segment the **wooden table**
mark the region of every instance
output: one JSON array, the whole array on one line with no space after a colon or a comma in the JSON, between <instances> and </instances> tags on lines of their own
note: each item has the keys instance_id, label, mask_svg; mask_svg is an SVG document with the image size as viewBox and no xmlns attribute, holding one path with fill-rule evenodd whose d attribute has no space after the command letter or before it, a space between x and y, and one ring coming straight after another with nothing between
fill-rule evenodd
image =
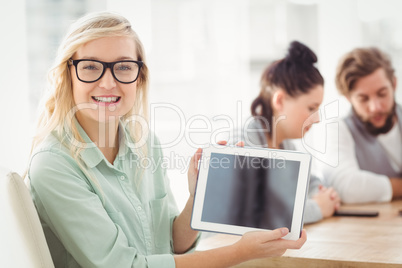
<instances>
[{"instance_id":1,"label":"wooden table","mask_svg":"<svg viewBox=\"0 0 402 268\"><path fill-rule=\"evenodd\" d=\"M402 200L398 200L390 203L385 203L361 205L344 205L341 209L376 210L380 213L378 217L371 218L353 217L334 217L326 219L318 223L307 225L304 227L307 231L307 241L300 250L288 250L282 257L261 259L249 261L234 267L322 267L326 268L337 267L360 267L364 268L381 267L402 267L402 216L399 215L399 210L402 210ZM201 240L197 248L200 251L227 245L231 244L239 240L239 236L219 234Z\"/></svg>"}]
</instances>

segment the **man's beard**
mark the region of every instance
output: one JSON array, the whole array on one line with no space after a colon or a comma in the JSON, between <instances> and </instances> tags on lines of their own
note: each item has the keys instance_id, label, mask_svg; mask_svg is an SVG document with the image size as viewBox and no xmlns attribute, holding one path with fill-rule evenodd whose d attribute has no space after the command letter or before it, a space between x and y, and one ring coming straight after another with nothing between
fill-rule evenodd
<instances>
[{"instance_id":1,"label":"man's beard","mask_svg":"<svg viewBox=\"0 0 402 268\"><path fill-rule=\"evenodd\" d=\"M370 119L365 120L359 115L356 112L353 107L353 110L357 117L363 124L368 132L372 135L377 136L380 134L384 134L389 132L392 128L394 124L394 119L396 115L396 103L394 102L393 106L387 116L385 123L382 127L377 127L372 124L369 120Z\"/></svg>"}]
</instances>

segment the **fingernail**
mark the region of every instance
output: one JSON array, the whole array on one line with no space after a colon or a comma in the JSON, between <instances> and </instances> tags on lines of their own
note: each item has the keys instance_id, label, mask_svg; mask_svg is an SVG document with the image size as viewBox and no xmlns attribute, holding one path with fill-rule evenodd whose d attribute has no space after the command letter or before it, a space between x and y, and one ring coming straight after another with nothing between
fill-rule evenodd
<instances>
[{"instance_id":1,"label":"fingernail","mask_svg":"<svg viewBox=\"0 0 402 268\"><path fill-rule=\"evenodd\" d=\"M289 230L286 228L281 228L281 231L282 235L285 235L289 233Z\"/></svg>"}]
</instances>

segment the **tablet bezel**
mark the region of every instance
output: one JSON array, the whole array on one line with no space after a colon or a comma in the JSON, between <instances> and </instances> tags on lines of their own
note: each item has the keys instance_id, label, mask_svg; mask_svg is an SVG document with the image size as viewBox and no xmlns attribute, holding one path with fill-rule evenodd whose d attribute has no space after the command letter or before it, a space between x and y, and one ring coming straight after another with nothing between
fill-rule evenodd
<instances>
[{"instance_id":1,"label":"tablet bezel","mask_svg":"<svg viewBox=\"0 0 402 268\"><path fill-rule=\"evenodd\" d=\"M311 163L311 155L303 152L262 148L227 146L211 145L203 150L199 165L198 177L196 186L191 223L191 228L196 230L241 235L247 232L252 231L261 231L265 229L254 228L202 221L201 218L203 210L205 193L206 189L210 161L212 153L258 157L273 159L282 159L294 161L298 161L300 164L299 174L297 184L291 227L288 234L282 238L290 240L296 240L300 237L303 226L303 218L304 210L308 188Z\"/></svg>"}]
</instances>

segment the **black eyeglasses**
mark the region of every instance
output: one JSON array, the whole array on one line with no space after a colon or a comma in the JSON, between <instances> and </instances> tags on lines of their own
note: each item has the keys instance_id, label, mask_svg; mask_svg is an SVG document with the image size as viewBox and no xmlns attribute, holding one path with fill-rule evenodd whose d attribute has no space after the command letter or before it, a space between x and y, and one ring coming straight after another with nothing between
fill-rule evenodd
<instances>
[{"instance_id":1,"label":"black eyeglasses","mask_svg":"<svg viewBox=\"0 0 402 268\"><path fill-rule=\"evenodd\" d=\"M128 84L135 82L139 76L140 70L143 65L143 61L135 61L127 60L112 62L104 62L96 60L82 59L76 60L70 59L70 64L75 66L77 78L81 81L86 83L90 83L98 81L104 74L107 68L110 68L113 76L117 81L121 83Z\"/></svg>"}]
</instances>

